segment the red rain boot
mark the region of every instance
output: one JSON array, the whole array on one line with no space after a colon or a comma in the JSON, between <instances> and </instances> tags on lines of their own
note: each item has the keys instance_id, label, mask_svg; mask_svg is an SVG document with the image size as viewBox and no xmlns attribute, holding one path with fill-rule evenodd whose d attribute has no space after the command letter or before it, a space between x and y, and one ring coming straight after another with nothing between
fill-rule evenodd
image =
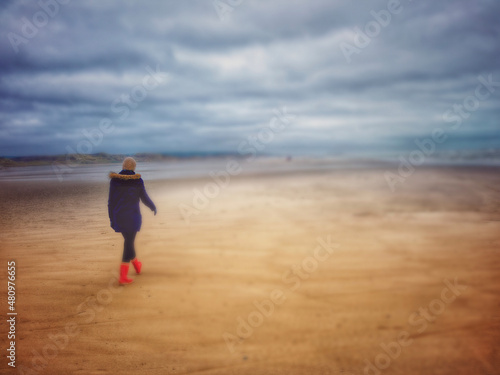
<instances>
[{"instance_id":1,"label":"red rain boot","mask_svg":"<svg viewBox=\"0 0 500 375\"><path fill-rule=\"evenodd\" d=\"M137 274L139 274L141 273L142 263L136 258L132 260L132 263L134 267Z\"/></svg>"},{"instance_id":2,"label":"red rain boot","mask_svg":"<svg viewBox=\"0 0 500 375\"><path fill-rule=\"evenodd\" d=\"M120 269L120 277L119 281L120 285L122 285L129 284L133 282L133 280L127 277L129 268L129 264L127 263L122 263Z\"/></svg>"}]
</instances>

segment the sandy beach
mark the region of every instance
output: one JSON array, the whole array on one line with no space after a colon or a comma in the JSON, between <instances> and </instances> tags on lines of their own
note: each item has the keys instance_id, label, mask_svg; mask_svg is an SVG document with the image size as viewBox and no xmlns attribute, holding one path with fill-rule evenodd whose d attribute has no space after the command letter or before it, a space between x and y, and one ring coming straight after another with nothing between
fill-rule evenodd
<instances>
[{"instance_id":1,"label":"sandy beach","mask_svg":"<svg viewBox=\"0 0 500 375\"><path fill-rule=\"evenodd\" d=\"M119 287L116 280L122 249L122 237L110 228L107 213L108 182L0 182L2 193L0 224L2 277L6 281L8 260L16 261L16 370L10 369L4 355L0 369L1 374L288 374L405 374L500 375L500 167L422 167L392 194L384 180L383 169L330 170L240 175L187 222L179 210L179 205L192 205L193 189L202 189L211 179L145 180L147 191L158 207L157 217L142 205L143 226L135 244L144 269L131 285ZM0 311L7 312L6 298L1 299ZM2 350L8 349L6 334L2 334ZM9 330L3 318L2 332Z\"/></svg>"}]
</instances>

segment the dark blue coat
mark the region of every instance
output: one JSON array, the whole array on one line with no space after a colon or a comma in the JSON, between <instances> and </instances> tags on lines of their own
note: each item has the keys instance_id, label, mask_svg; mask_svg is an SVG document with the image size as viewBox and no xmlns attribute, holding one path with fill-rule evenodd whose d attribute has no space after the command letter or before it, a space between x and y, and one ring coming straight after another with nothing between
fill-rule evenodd
<instances>
[{"instance_id":1,"label":"dark blue coat","mask_svg":"<svg viewBox=\"0 0 500 375\"><path fill-rule=\"evenodd\" d=\"M139 205L139 201L141 201L154 212L157 208L147 194L145 188L141 175L129 170L122 170L119 174L110 172L109 177L111 177L108 204L108 210L111 226L116 232L139 231L141 227L142 221Z\"/></svg>"}]
</instances>

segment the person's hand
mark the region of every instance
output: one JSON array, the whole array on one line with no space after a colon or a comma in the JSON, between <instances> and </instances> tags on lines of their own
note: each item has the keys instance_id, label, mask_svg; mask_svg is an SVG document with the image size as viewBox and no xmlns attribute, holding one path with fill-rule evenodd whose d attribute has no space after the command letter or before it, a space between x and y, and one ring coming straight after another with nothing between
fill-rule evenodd
<instances>
[{"instance_id":1,"label":"person's hand","mask_svg":"<svg viewBox=\"0 0 500 375\"><path fill-rule=\"evenodd\" d=\"M157 209L155 207L154 212L155 217L157 213Z\"/></svg>"}]
</instances>

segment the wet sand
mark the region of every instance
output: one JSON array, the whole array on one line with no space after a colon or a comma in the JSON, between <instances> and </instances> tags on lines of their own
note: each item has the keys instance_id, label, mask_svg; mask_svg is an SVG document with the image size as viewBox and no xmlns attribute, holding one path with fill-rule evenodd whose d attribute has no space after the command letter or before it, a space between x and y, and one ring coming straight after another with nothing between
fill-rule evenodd
<instances>
[{"instance_id":1,"label":"wet sand","mask_svg":"<svg viewBox=\"0 0 500 375\"><path fill-rule=\"evenodd\" d=\"M379 374L500 374L500 168L440 168L420 169L392 194L383 177L383 170L339 170L234 177L225 189L187 223L179 212L179 204L192 205L193 188L203 189L209 179L146 181L147 191L158 207L157 217L142 205L143 226L135 244L144 270L130 286L118 287L116 278L121 257L122 237L110 229L107 214L107 183L46 182L42 183L2 182L0 257L5 281L7 260L15 259L17 271L17 296L16 355L17 373L54 374ZM0 373L13 374L4 356ZM2 334L2 350L8 349L6 335ZM2 298L1 311L7 312L6 298ZM8 332L4 318L1 332Z\"/></svg>"}]
</instances>

